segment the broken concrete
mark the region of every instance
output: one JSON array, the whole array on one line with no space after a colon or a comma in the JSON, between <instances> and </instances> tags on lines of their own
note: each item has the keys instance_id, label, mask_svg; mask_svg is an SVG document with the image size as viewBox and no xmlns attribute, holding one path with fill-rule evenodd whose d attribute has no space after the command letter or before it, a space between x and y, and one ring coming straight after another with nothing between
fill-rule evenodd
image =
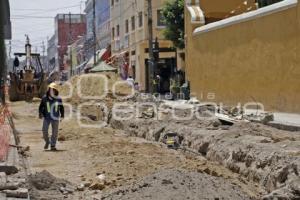
<instances>
[{"instance_id":1,"label":"broken concrete","mask_svg":"<svg viewBox=\"0 0 300 200\"><path fill-rule=\"evenodd\" d=\"M15 190L5 190L2 192L6 194L6 197L19 198L28 198L28 189L24 188L19 188Z\"/></svg>"},{"instance_id":2,"label":"broken concrete","mask_svg":"<svg viewBox=\"0 0 300 200\"><path fill-rule=\"evenodd\" d=\"M8 176L4 173L0 173L0 199L3 200L7 200L24 199L28 199L29 195L28 193L28 189L27 189L22 186L26 186L25 182L27 182L25 180Z\"/></svg>"},{"instance_id":3,"label":"broken concrete","mask_svg":"<svg viewBox=\"0 0 300 200\"><path fill-rule=\"evenodd\" d=\"M65 180L54 177L53 175L46 171L43 171L38 173L34 174L29 177L30 195L31 199L36 200L59 200L64 199L64 196L71 194L76 190L73 188L72 184Z\"/></svg>"}]
</instances>

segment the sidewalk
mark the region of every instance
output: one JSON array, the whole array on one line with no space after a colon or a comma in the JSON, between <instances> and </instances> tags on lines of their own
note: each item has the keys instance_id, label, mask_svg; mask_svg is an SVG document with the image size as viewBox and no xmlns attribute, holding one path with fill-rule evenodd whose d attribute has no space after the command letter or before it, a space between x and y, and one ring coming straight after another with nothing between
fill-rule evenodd
<instances>
[{"instance_id":1,"label":"sidewalk","mask_svg":"<svg viewBox=\"0 0 300 200\"><path fill-rule=\"evenodd\" d=\"M300 114L282 113L274 113L274 121L270 122L269 125L270 125L277 128L290 131L300 131Z\"/></svg>"}]
</instances>

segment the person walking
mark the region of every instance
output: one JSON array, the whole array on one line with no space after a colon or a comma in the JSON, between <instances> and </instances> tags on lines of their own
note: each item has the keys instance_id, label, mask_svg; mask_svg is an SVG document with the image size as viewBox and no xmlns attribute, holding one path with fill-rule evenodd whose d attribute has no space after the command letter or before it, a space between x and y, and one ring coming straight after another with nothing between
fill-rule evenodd
<instances>
[{"instance_id":1,"label":"person walking","mask_svg":"<svg viewBox=\"0 0 300 200\"><path fill-rule=\"evenodd\" d=\"M64 107L62 101L62 100L59 96L59 91L58 86L56 83L52 83L48 86L48 90L46 94L41 100L39 108L39 118L44 120L43 121L43 128L42 126L43 137L45 141L45 145L44 148L45 150L49 149L49 145L51 145L51 151L57 151L56 146L58 134L59 127L59 123L64 117ZM50 124L52 128L52 135L50 140L48 132Z\"/></svg>"}]
</instances>

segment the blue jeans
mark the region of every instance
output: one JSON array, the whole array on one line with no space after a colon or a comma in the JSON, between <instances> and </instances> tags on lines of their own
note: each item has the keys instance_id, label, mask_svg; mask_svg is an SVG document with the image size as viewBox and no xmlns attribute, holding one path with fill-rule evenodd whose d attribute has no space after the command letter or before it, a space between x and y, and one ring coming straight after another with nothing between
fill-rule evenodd
<instances>
[{"instance_id":1,"label":"blue jeans","mask_svg":"<svg viewBox=\"0 0 300 200\"><path fill-rule=\"evenodd\" d=\"M51 147L55 147L56 145L58 135L59 121L47 119L44 119L43 124L42 130L43 134L43 137L46 143L51 144ZM51 124L52 130L51 142L49 139L49 135L48 132L50 124Z\"/></svg>"}]
</instances>

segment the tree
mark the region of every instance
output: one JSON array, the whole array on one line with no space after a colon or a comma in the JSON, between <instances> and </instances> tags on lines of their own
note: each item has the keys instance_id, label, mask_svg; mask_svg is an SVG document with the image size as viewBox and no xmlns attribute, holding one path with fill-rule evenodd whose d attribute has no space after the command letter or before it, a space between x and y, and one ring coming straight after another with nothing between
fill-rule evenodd
<instances>
[{"instance_id":1,"label":"tree","mask_svg":"<svg viewBox=\"0 0 300 200\"><path fill-rule=\"evenodd\" d=\"M166 28L163 33L164 33L165 38L173 42L174 46L175 47L181 49L185 48L184 35L184 0L170 0L168 1L167 1L163 8L162 13L165 19L166 27Z\"/></svg>"}]
</instances>

